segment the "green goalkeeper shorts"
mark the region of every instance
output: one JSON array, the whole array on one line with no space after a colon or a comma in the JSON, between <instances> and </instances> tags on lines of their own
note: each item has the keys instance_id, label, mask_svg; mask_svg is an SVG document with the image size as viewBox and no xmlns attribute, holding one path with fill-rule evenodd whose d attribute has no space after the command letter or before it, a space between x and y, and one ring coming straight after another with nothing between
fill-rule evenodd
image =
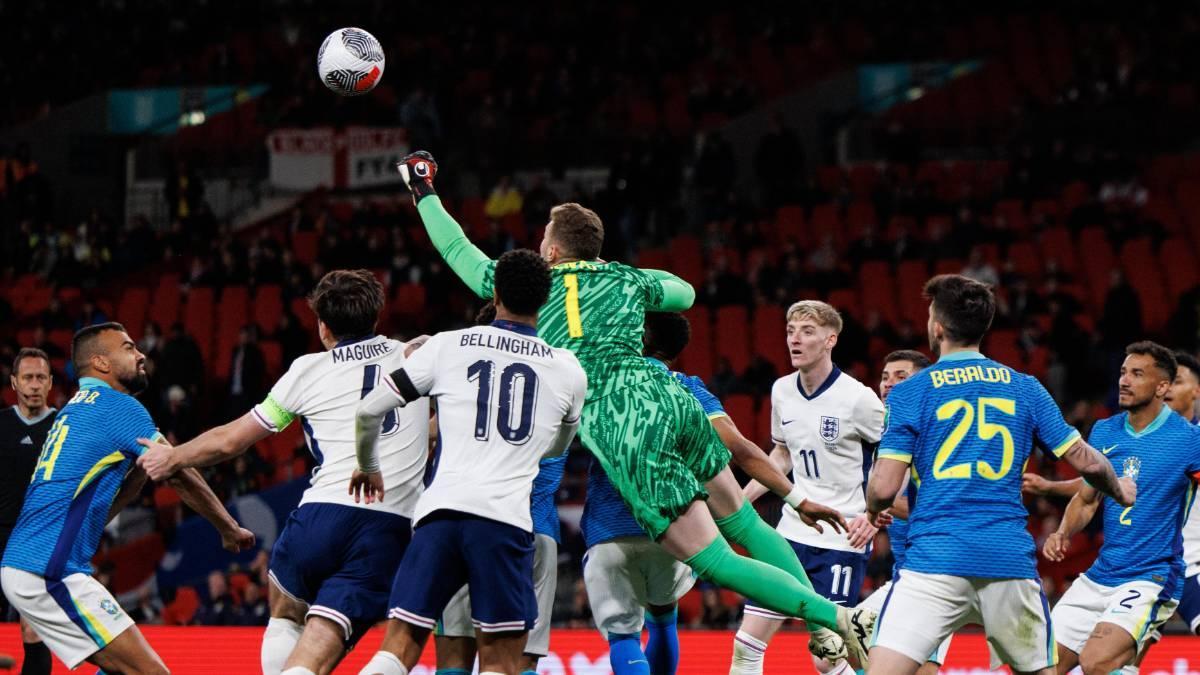
<instances>
[{"instance_id":1,"label":"green goalkeeper shorts","mask_svg":"<svg viewBox=\"0 0 1200 675\"><path fill-rule=\"evenodd\" d=\"M600 462L610 481L629 507L634 518L653 539L658 539L672 522L684 512L694 500L708 498L704 485L728 465L731 455L720 439L699 403L691 393L664 371L652 373L650 378L617 390L605 397L587 402L583 407L579 434L582 442Z\"/></svg>"}]
</instances>

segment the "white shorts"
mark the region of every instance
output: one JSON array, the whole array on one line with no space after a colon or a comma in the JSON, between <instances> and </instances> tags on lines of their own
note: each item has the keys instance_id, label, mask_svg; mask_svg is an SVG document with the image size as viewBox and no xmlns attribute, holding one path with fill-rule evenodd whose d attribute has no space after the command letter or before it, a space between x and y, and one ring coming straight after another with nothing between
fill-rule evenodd
<instances>
[{"instance_id":1,"label":"white shorts","mask_svg":"<svg viewBox=\"0 0 1200 675\"><path fill-rule=\"evenodd\" d=\"M1130 634L1140 649L1152 632L1168 620L1175 611L1178 602L1171 598L1161 599L1162 586L1148 581L1132 581L1117 587L1104 586L1093 581L1085 575L1080 575L1056 604L1052 614L1057 642L1075 653L1080 653L1096 625L1101 622L1115 624Z\"/></svg>"},{"instance_id":2,"label":"white shorts","mask_svg":"<svg viewBox=\"0 0 1200 675\"><path fill-rule=\"evenodd\" d=\"M1048 603L1038 582L1031 579L1001 579L960 577L903 570L897 576L884 598L872 644L898 652L918 663L924 663L945 638L966 624L982 624L995 658L1017 671L1032 672L1055 665L1057 660Z\"/></svg>"},{"instance_id":3,"label":"white shorts","mask_svg":"<svg viewBox=\"0 0 1200 675\"><path fill-rule=\"evenodd\" d=\"M860 602L856 607L869 609L877 613L881 613L885 599L890 591L893 582L889 580ZM925 660L941 665L946 664L946 659L952 640L953 634L945 638L937 647L935 651Z\"/></svg>"},{"instance_id":4,"label":"white shorts","mask_svg":"<svg viewBox=\"0 0 1200 675\"><path fill-rule=\"evenodd\" d=\"M668 606L675 603L693 587L695 578L690 567L678 561L650 539L642 537L625 537L591 546L584 557L584 580L596 626L607 640L609 634L638 635L643 628L646 605Z\"/></svg>"},{"instance_id":5,"label":"white shorts","mask_svg":"<svg viewBox=\"0 0 1200 675\"><path fill-rule=\"evenodd\" d=\"M534 538L535 553L534 560L534 588L538 606L538 618L528 635L524 653L541 657L546 656L549 652L550 627L557 585L557 568L558 544L552 537L537 533ZM437 627L436 634L445 637L475 637L475 629L471 616L471 609L468 586L464 585L452 598L443 612L441 621Z\"/></svg>"},{"instance_id":6,"label":"white shorts","mask_svg":"<svg viewBox=\"0 0 1200 675\"><path fill-rule=\"evenodd\" d=\"M104 586L88 575L80 573L70 575L60 581L53 580L11 567L2 567L0 571L0 583L9 602L45 642L50 650L70 668L75 668L89 657L109 644L134 623Z\"/></svg>"}]
</instances>

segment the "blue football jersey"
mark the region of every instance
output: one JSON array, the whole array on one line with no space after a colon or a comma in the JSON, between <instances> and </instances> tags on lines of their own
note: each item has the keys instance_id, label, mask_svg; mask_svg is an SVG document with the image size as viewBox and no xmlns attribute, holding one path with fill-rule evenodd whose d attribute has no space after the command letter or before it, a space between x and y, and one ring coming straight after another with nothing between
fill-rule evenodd
<instances>
[{"instance_id":1,"label":"blue football jersey","mask_svg":"<svg viewBox=\"0 0 1200 675\"><path fill-rule=\"evenodd\" d=\"M44 445L27 491L23 507L0 564L54 579L77 573L91 574L90 562L98 547L111 505L135 460L145 449L137 443L137 438L156 438L158 433L147 410L132 396L116 391L99 379L81 378L79 390L58 414Z\"/></svg>"},{"instance_id":2,"label":"blue football jersey","mask_svg":"<svg viewBox=\"0 0 1200 675\"><path fill-rule=\"evenodd\" d=\"M1107 456L1118 474L1132 476L1138 485L1137 501L1132 507L1124 508L1105 495L1102 500L1104 541L1097 558L1086 574L1092 581L1113 588L1131 581L1142 580L1162 585L1165 597L1181 598L1184 569L1182 531L1195 495L1195 475L1200 472L1200 431L1164 404L1157 418L1139 433L1128 424L1127 412L1096 422L1088 441Z\"/></svg>"},{"instance_id":3,"label":"blue football jersey","mask_svg":"<svg viewBox=\"0 0 1200 675\"><path fill-rule=\"evenodd\" d=\"M587 494L584 510L581 520L581 528L587 548L617 538L632 536L646 536L645 531L637 524L625 503L612 485L600 464L593 458L589 471ZM726 415L719 399L710 392L700 378L672 371L671 375L697 399L710 420ZM650 363L667 371L667 366L657 359L647 358Z\"/></svg>"},{"instance_id":4,"label":"blue football jersey","mask_svg":"<svg viewBox=\"0 0 1200 675\"><path fill-rule=\"evenodd\" d=\"M889 395L886 427L878 456L911 464L920 499L912 511L903 568L925 573L988 578L1037 578L1035 545L1026 528L1028 514L1021 497L1021 472L1035 444L1057 458L1081 437L1065 420L1051 396L1035 378L1015 371L976 352L959 352L948 355L896 386Z\"/></svg>"},{"instance_id":5,"label":"blue football jersey","mask_svg":"<svg viewBox=\"0 0 1200 675\"><path fill-rule=\"evenodd\" d=\"M560 523L555 498L564 475L568 455L564 454L560 456L543 459L539 464L539 471L534 480L531 495L531 514L534 533L546 535L561 543Z\"/></svg>"}]
</instances>

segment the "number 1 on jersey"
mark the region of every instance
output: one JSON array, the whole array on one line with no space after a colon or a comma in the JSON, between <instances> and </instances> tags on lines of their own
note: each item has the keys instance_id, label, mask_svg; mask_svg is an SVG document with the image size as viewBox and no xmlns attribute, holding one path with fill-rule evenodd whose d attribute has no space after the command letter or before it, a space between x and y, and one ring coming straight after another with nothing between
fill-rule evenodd
<instances>
[{"instance_id":1,"label":"number 1 on jersey","mask_svg":"<svg viewBox=\"0 0 1200 675\"><path fill-rule=\"evenodd\" d=\"M563 281L567 291L565 301L568 329L569 338L581 338L583 334L579 305L578 274L564 274Z\"/></svg>"}]
</instances>

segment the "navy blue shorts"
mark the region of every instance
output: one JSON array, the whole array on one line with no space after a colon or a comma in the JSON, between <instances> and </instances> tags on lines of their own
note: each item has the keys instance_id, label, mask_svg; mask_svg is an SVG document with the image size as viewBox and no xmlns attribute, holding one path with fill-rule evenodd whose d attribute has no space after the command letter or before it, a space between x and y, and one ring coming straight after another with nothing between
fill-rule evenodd
<instances>
[{"instance_id":1,"label":"navy blue shorts","mask_svg":"<svg viewBox=\"0 0 1200 675\"><path fill-rule=\"evenodd\" d=\"M533 584L534 534L511 525L472 515L451 511L437 511L423 519L414 532L412 542L395 576L390 597L388 617L432 630L449 601L464 584L469 584L472 623L482 632L528 631L533 628L538 612Z\"/></svg>"},{"instance_id":2,"label":"navy blue shorts","mask_svg":"<svg viewBox=\"0 0 1200 675\"><path fill-rule=\"evenodd\" d=\"M855 607L859 602L869 556L864 553L819 548L788 540L805 570L817 593L837 604L847 607Z\"/></svg>"},{"instance_id":3,"label":"navy blue shorts","mask_svg":"<svg viewBox=\"0 0 1200 675\"><path fill-rule=\"evenodd\" d=\"M1193 575L1185 579L1182 597L1177 612L1194 634L1200 635L1200 575Z\"/></svg>"},{"instance_id":4,"label":"navy blue shorts","mask_svg":"<svg viewBox=\"0 0 1200 675\"><path fill-rule=\"evenodd\" d=\"M272 580L285 594L309 605L308 616L317 616L330 620L342 627L347 645L352 647L369 628L386 617L389 583L400 563L411 537L411 524L409 519L394 514L335 504L309 503L292 512L284 529L273 547L269 569Z\"/></svg>"}]
</instances>

